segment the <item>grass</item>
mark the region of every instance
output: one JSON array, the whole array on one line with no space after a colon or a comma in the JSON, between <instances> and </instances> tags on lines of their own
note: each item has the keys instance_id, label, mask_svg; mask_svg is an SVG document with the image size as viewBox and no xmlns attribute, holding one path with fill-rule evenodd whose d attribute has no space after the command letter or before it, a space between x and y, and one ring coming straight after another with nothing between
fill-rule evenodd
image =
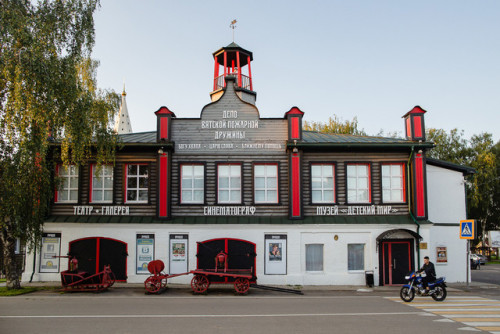
<instances>
[{"instance_id":1,"label":"grass","mask_svg":"<svg viewBox=\"0 0 500 334\"><path fill-rule=\"evenodd\" d=\"M4 278L2 279L0 279L0 283L5 283L6 281L6 279Z\"/></svg>"},{"instance_id":2,"label":"grass","mask_svg":"<svg viewBox=\"0 0 500 334\"><path fill-rule=\"evenodd\" d=\"M21 289L7 289L7 287L0 287L0 297L9 296L15 296L30 293L37 291L46 290L53 290L57 288L55 287L21 287Z\"/></svg>"}]
</instances>

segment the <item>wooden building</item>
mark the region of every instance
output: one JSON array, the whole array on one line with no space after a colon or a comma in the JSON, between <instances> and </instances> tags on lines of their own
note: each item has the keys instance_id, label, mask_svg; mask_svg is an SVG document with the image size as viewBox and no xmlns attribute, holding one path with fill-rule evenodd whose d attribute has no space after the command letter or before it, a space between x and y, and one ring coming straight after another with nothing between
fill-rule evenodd
<instances>
[{"instance_id":1,"label":"wooden building","mask_svg":"<svg viewBox=\"0 0 500 334\"><path fill-rule=\"evenodd\" d=\"M214 239L224 240L220 247L230 247L231 240L245 241L255 249L257 278L262 284L324 285L365 285L366 272L374 272L375 285L403 284L404 275L419 265L425 254L437 265L438 274L448 276L448 281L466 281L466 243L458 238L458 221L465 218L464 176L474 171L467 168L432 160L432 171L441 176L429 184L429 163L425 153L434 145L425 140L424 110L417 106L403 115L406 139L317 133L303 130L302 123L304 112L294 106L280 118L262 118L257 107L251 72L252 53L233 43L214 52L214 81L211 102L203 107L199 118L181 118L166 107L158 108L156 131L119 134L124 147L117 153L115 165L98 167L92 160L85 166L58 166L55 173L64 180L62 187L56 191L52 212L45 224L45 234L41 249L28 257L27 268L35 267L34 280L59 280L59 271L67 269L67 262L53 256L71 254L77 256L84 269L92 273L109 263L120 281L143 282L147 274L147 263L154 259L164 260L168 273L180 273L196 268L199 243ZM181 276L171 281L187 284L191 277ZM33 274L27 270L24 279Z\"/></svg>"}]
</instances>

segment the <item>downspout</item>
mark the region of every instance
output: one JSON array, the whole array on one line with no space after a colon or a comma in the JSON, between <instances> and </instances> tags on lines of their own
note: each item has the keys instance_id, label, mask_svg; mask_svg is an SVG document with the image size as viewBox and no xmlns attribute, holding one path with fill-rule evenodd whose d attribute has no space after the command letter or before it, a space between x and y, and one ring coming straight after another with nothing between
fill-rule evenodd
<instances>
[{"instance_id":1,"label":"downspout","mask_svg":"<svg viewBox=\"0 0 500 334\"><path fill-rule=\"evenodd\" d=\"M420 225L412 213L411 206L411 202L410 181L410 165L412 156L414 152L414 146L411 147L411 152L408 160L407 167L407 178L408 200L408 207L410 216L415 224L417 225L417 233L420 237ZM420 268L420 243L418 239L416 243L417 253L417 264L416 269Z\"/></svg>"}]
</instances>

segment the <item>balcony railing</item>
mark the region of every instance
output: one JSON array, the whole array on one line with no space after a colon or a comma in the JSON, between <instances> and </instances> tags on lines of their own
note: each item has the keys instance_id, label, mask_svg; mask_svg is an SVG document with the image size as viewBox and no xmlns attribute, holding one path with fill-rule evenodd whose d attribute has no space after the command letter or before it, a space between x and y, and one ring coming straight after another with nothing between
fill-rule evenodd
<instances>
[{"instance_id":1,"label":"balcony railing","mask_svg":"<svg viewBox=\"0 0 500 334\"><path fill-rule=\"evenodd\" d=\"M251 79L250 77L242 74L241 77L241 84L242 85L238 84L239 87L249 90L253 90ZM225 87L225 77L226 76L222 75L217 77L214 80L214 91L217 90L221 89ZM238 74L236 73L229 73L225 75L233 75L237 77L238 79Z\"/></svg>"}]
</instances>

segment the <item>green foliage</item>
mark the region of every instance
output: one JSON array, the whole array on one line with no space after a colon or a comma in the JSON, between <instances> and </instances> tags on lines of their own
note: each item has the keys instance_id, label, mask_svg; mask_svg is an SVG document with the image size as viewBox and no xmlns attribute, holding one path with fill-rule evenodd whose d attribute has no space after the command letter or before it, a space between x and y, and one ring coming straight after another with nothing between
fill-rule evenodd
<instances>
[{"instance_id":1,"label":"green foliage","mask_svg":"<svg viewBox=\"0 0 500 334\"><path fill-rule=\"evenodd\" d=\"M322 122L316 122L314 121L310 122L304 121L303 129L309 131L315 131L324 133L335 134L342 134L363 135L367 135L363 129L358 129L358 121L355 116L352 121L348 120L344 121L336 115L333 115L333 117L329 117L328 121L324 123Z\"/></svg>"},{"instance_id":2,"label":"green foliage","mask_svg":"<svg viewBox=\"0 0 500 334\"><path fill-rule=\"evenodd\" d=\"M98 90L96 80L97 62L89 59L94 42L94 26L93 15L100 3L95 0L38 1L35 5L29 1L1 0L0 5L0 216L1 235L5 245L9 245L16 238L20 238L31 247L35 246L41 237L43 221L47 214L53 191L53 153L66 164L83 164L92 156L100 163L113 163L117 140L111 129L111 122L119 102L119 96L113 92ZM55 145L61 149L54 150Z\"/></svg>"},{"instance_id":3,"label":"green foliage","mask_svg":"<svg viewBox=\"0 0 500 334\"><path fill-rule=\"evenodd\" d=\"M474 135L468 140L464 137L464 133L455 129L451 130L449 134L441 129L427 129L427 140L434 142L437 146L428 152L427 156L447 161L472 167L476 170L476 174L467 181L467 193L468 217L478 220L480 236L483 231L500 228L500 183L499 179L500 175L500 143L494 144L491 134L485 133Z\"/></svg>"}]
</instances>

